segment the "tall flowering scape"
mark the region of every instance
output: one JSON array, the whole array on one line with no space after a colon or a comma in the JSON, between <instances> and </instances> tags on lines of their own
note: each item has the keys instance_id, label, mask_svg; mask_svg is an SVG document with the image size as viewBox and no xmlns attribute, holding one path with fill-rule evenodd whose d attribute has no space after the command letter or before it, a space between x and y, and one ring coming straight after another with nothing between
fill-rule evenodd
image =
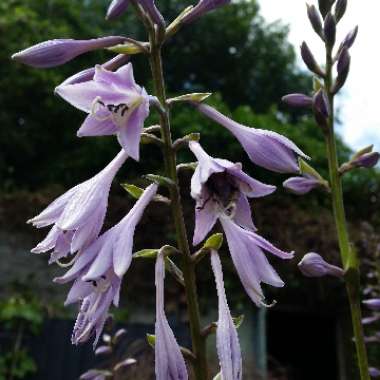
<instances>
[{"instance_id":1,"label":"tall flowering scape","mask_svg":"<svg viewBox=\"0 0 380 380\"><path fill-rule=\"evenodd\" d=\"M291 259L293 254L278 249L258 234L253 221L249 199L270 195L276 189L251 177L244 172L241 164L209 156L199 143L199 136L191 134L173 142L170 127L169 100L166 96L161 50L171 37L189 23L224 5L229 5L229 1L203 0L187 8L171 23L167 23L153 0L112 0L105 16L110 20L122 17L127 10L133 9L146 28L150 42L141 42L128 37L107 37L88 40L55 40L42 43L14 55L14 59L34 67L44 68L60 65L86 52L99 48L106 48L118 54L106 62L93 68L87 68L69 77L55 89L56 94L88 115L77 133L80 136L116 136L122 150L106 168L89 180L78 185L61 196L30 222L37 227L52 226L48 236L32 250L37 253L53 250L51 261L62 265L62 259L70 254L70 262L65 262L66 272L53 280L58 284L72 283L65 304L79 303L80 307L72 336L72 344L80 344L95 336L94 348L102 332L111 305L119 306L122 281L134 258L156 258L156 315L155 334L149 341L155 348L156 361L155 366L156 378L160 380L186 380L191 365L195 380L208 380L210 376L206 352L206 338L214 329L203 329L201 325L196 284L196 267L206 255L211 255L211 265L215 278L219 315L216 324L217 350L223 380L239 380L243 379L242 358L236 327L230 312L224 287L222 267L218 251L222 244L221 234L207 236L218 220L223 227L234 266L248 295L257 306L265 305L261 282L280 288L285 285L265 256L264 251L269 252L282 259ZM277 133L241 125L202 102L208 94L185 94L171 103L186 102L193 105L195 109L228 129L239 141L253 163L276 172L300 172L298 158L308 158L293 142ZM153 183L142 189L132 185L124 185L128 192L137 200L133 208L114 226L100 235L107 209L108 196L113 179L128 157L139 161L141 140L145 145L154 144L162 149L165 175L147 174L144 178ZM159 201L172 209L173 219L176 231L176 246L163 245L161 249L148 249L133 253L134 230L151 201ZM189 322L192 341L191 348L180 347L165 315L164 288L165 271L169 271L184 288L188 305ZM191 182L191 195L195 201L196 217L193 244L198 245L207 240L197 252L191 251L183 214L177 172L184 167L192 167L194 172ZM134 80L131 50L135 54L143 54L149 59L154 87L152 96ZM176 165L176 151L188 147L198 159L196 168L186 163ZM150 112L157 112L160 119L160 126L144 126ZM158 193L159 187L167 187L170 200ZM104 375L95 370L84 375L93 378ZM304 104L311 104L311 100L301 96ZM96 352L109 352L102 345Z\"/></svg>"}]
</instances>

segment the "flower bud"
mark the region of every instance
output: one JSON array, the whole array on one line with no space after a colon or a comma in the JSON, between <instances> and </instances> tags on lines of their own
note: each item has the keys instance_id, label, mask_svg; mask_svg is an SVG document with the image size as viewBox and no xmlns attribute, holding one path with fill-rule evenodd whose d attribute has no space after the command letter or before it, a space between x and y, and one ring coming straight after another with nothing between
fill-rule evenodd
<instances>
[{"instance_id":1,"label":"flower bud","mask_svg":"<svg viewBox=\"0 0 380 380\"><path fill-rule=\"evenodd\" d=\"M335 83L333 89L332 88L333 93L337 93L344 85L347 79L349 73L351 58L348 49L344 46L340 53L338 61L337 68L338 75Z\"/></svg>"},{"instance_id":2,"label":"flower bud","mask_svg":"<svg viewBox=\"0 0 380 380\"><path fill-rule=\"evenodd\" d=\"M293 93L295 94L290 94L283 97L282 96L282 101L286 104L292 107L311 107L312 105L312 98L306 95L297 93Z\"/></svg>"},{"instance_id":3,"label":"flower bud","mask_svg":"<svg viewBox=\"0 0 380 380\"><path fill-rule=\"evenodd\" d=\"M116 19L122 15L127 9L129 4L129 0L113 0L109 6L107 11L106 18L108 20L112 20Z\"/></svg>"},{"instance_id":4,"label":"flower bud","mask_svg":"<svg viewBox=\"0 0 380 380\"><path fill-rule=\"evenodd\" d=\"M320 89L314 96L313 99L313 109L315 118L318 125L322 127L326 127L327 125L327 121L330 114L327 96L324 90Z\"/></svg>"},{"instance_id":5,"label":"flower bud","mask_svg":"<svg viewBox=\"0 0 380 380\"><path fill-rule=\"evenodd\" d=\"M378 311L380 311L380 298L371 298L373 299L364 300L363 303L366 306L371 310Z\"/></svg>"},{"instance_id":6,"label":"flower bud","mask_svg":"<svg viewBox=\"0 0 380 380\"><path fill-rule=\"evenodd\" d=\"M376 378L380 377L380 370L374 367L370 367L369 369L369 373L371 377Z\"/></svg>"},{"instance_id":7,"label":"flower bud","mask_svg":"<svg viewBox=\"0 0 380 380\"><path fill-rule=\"evenodd\" d=\"M13 59L27 65L38 68L48 68L61 65L86 52L111 46L122 43L125 39L125 37L111 36L96 39L86 40L62 39L49 40L33 46L12 55L12 59Z\"/></svg>"},{"instance_id":8,"label":"flower bud","mask_svg":"<svg viewBox=\"0 0 380 380\"><path fill-rule=\"evenodd\" d=\"M112 353L112 350L110 346L102 346L98 347L95 351L95 355L106 355Z\"/></svg>"},{"instance_id":9,"label":"flower bud","mask_svg":"<svg viewBox=\"0 0 380 380\"><path fill-rule=\"evenodd\" d=\"M339 277L343 277L344 273L343 269L339 267L330 264L325 261L319 254L315 253L307 253L303 258L298 265L301 272L307 277L322 277L328 275Z\"/></svg>"},{"instance_id":10,"label":"flower bud","mask_svg":"<svg viewBox=\"0 0 380 380\"><path fill-rule=\"evenodd\" d=\"M325 18L328 12L330 12L330 11L335 0L318 0L319 9L323 17Z\"/></svg>"},{"instance_id":11,"label":"flower bud","mask_svg":"<svg viewBox=\"0 0 380 380\"><path fill-rule=\"evenodd\" d=\"M134 359L132 358L128 358L118 363L114 366L113 370L117 372L117 371L124 370L132 365L137 363L138 362Z\"/></svg>"},{"instance_id":12,"label":"flower bud","mask_svg":"<svg viewBox=\"0 0 380 380\"><path fill-rule=\"evenodd\" d=\"M331 48L335 45L336 39L336 21L334 16L329 12L326 16L324 22L324 33L326 44Z\"/></svg>"},{"instance_id":13,"label":"flower bud","mask_svg":"<svg viewBox=\"0 0 380 380\"><path fill-rule=\"evenodd\" d=\"M358 27L357 25L354 29L349 32L343 41L340 47L340 51L343 47L346 47L348 49L350 49L353 45L356 39L358 32Z\"/></svg>"},{"instance_id":14,"label":"flower bud","mask_svg":"<svg viewBox=\"0 0 380 380\"><path fill-rule=\"evenodd\" d=\"M369 317L363 318L361 322L362 322L363 325L366 325L371 324L380 320L380 316L378 313L377 315Z\"/></svg>"},{"instance_id":15,"label":"flower bud","mask_svg":"<svg viewBox=\"0 0 380 380\"><path fill-rule=\"evenodd\" d=\"M371 168L377 165L377 162L378 164L380 158L380 154L377 152L369 152L371 153L366 153L355 159L351 162L352 165L356 167Z\"/></svg>"},{"instance_id":16,"label":"flower bud","mask_svg":"<svg viewBox=\"0 0 380 380\"><path fill-rule=\"evenodd\" d=\"M285 188L291 192L298 195L303 195L322 185L320 181L310 176L302 176L297 177L292 177L286 180L283 184L284 188Z\"/></svg>"},{"instance_id":17,"label":"flower bud","mask_svg":"<svg viewBox=\"0 0 380 380\"><path fill-rule=\"evenodd\" d=\"M303 42L301 46L301 55L304 62L308 68L309 70L322 77L325 75L324 73L316 61L312 53L306 43L307 42Z\"/></svg>"},{"instance_id":18,"label":"flower bud","mask_svg":"<svg viewBox=\"0 0 380 380\"><path fill-rule=\"evenodd\" d=\"M344 15L346 11L347 7L347 0L337 0L337 2L335 6L335 17L337 22L341 21L340 20Z\"/></svg>"},{"instance_id":19,"label":"flower bud","mask_svg":"<svg viewBox=\"0 0 380 380\"><path fill-rule=\"evenodd\" d=\"M139 2L147 13L152 21L156 24L165 27L165 21L162 15L156 6L154 0L139 0Z\"/></svg>"},{"instance_id":20,"label":"flower bud","mask_svg":"<svg viewBox=\"0 0 380 380\"><path fill-rule=\"evenodd\" d=\"M313 5L306 4L307 6L307 12L309 20L314 30L319 36L323 37L322 28L322 22L317 10L315 6Z\"/></svg>"}]
</instances>

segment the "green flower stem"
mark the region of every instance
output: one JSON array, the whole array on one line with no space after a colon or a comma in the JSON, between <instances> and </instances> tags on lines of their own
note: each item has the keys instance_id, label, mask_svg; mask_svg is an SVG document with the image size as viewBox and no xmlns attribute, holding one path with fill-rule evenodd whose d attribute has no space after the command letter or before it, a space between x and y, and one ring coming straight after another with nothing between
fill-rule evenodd
<instances>
[{"instance_id":1,"label":"green flower stem","mask_svg":"<svg viewBox=\"0 0 380 380\"><path fill-rule=\"evenodd\" d=\"M176 166L176 154L173 148L170 126L170 119L165 90L165 84L163 72L161 51L162 43L157 40L157 33L150 33L150 39L151 49L150 60L151 68L155 89L155 94L159 100L164 110L160 115L160 120L162 139L164 143L163 147L166 176L173 181L175 185L170 188L171 205L176 232L178 247L182 253L181 258L188 307L188 311L192 341L192 347L195 357L193 364L196 380L209 380L206 352L206 342L201 332L200 317L196 284L195 265L192 259L185 225L178 181Z\"/></svg>"},{"instance_id":2,"label":"green flower stem","mask_svg":"<svg viewBox=\"0 0 380 380\"><path fill-rule=\"evenodd\" d=\"M345 276L346 288L349 300L358 362L360 372L361 380L370 380L368 368L368 361L363 329L361 321L360 286L360 280L359 263L355 249L351 246L348 233L343 198L342 183L338 168L339 168L334 127L334 94L332 93L333 77L332 72L333 66L332 49L326 46L326 64L325 89L327 93L330 110L330 115L328 121L328 127L325 134L326 138L327 149L330 177L330 181L333 209L341 257L345 271Z\"/></svg>"}]
</instances>

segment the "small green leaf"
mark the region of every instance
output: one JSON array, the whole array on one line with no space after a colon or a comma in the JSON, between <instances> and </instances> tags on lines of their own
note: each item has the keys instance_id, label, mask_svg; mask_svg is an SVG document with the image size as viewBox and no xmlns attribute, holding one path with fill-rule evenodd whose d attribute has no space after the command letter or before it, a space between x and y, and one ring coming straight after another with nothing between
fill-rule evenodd
<instances>
[{"instance_id":1,"label":"small green leaf","mask_svg":"<svg viewBox=\"0 0 380 380\"><path fill-rule=\"evenodd\" d=\"M222 376L222 372L220 372L212 379L215 380L223 380Z\"/></svg>"},{"instance_id":2,"label":"small green leaf","mask_svg":"<svg viewBox=\"0 0 380 380\"><path fill-rule=\"evenodd\" d=\"M154 334L146 334L147 341L149 345L153 348L155 347L156 337Z\"/></svg>"},{"instance_id":3,"label":"small green leaf","mask_svg":"<svg viewBox=\"0 0 380 380\"><path fill-rule=\"evenodd\" d=\"M151 174L150 174L142 176L152 182L156 183L160 185L168 187L172 187L175 186L175 183L169 178L163 176Z\"/></svg>"},{"instance_id":4,"label":"small green leaf","mask_svg":"<svg viewBox=\"0 0 380 380\"><path fill-rule=\"evenodd\" d=\"M157 257L158 249L145 249L138 251L133 254L133 258L146 258L153 259Z\"/></svg>"},{"instance_id":5,"label":"small green leaf","mask_svg":"<svg viewBox=\"0 0 380 380\"><path fill-rule=\"evenodd\" d=\"M109 50L115 53L121 54L132 55L139 54L145 52L145 50L141 47L133 43L127 43L117 45L107 48L107 50Z\"/></svg>"},{"instance_id":6,"label":"small green leaf","mask_svg":"<svg viewBox=\"0 0 380 380\"><path fill-rule=\"evenodd\" d=\"M237 329L241 326L244 321L245 316L244 315L243 313L242 315L235 317L232 318L235 326Z\"/></svg>"},{"instance_id":7,"label":"small green leaf","mask_svg":"<svg viewBox=\"0 0 380 380\"><path fill-rule=\"evenodd\" d=\"M207 239L202 248L203 249L212 249L218 251L221 247L223 243L223 234L221 233L217 233L215 234L214 234Z\"/></svg>"},{"instance_id":8,"label":"small green leaf","mask_svg":"<svg viewBox=\"0 0 380 380\"><path fill-rule=\"evenodd\" d=\"M302 174L308 174L317 179L324 181L323 177L313 168L307 163L303 160L304 159L299 158L299 165L301 173Z\"/></svg>"},{"instance_id":9,"label":"small green leaf","mask_svg":"<svg viewBox=\"0 0 380 380\"><path fill-rule=\"evenodd\" d=\"M201 103L205 100L210 96L213 94L211 93L189 93L191 94L187 94L172 98L171 97L168 101L169 104L177 102L192 102Z\"/></svg>"},{"instance_id":10,"label":"small green leaf","mask_svg":"<svg viewBox=\"0 0 380 380\"><path fill-rule=\"evenodd\" d=\"M143 193L144 191L145 190L141 188L132 184L124 183L122 183L121 186L135 199L139 199Z\"/></svg>"},{"instance_id":11,"label":"small green leaf","mask_svg":"<svg viewBox=\"0 0 380 380\"><path fill-rule=\"evenodd\" d=\"M370 145L356 152L353 156L350 161L352 161L360 157L365 154L371 153L373 151L374 145Z\"/></svg>"}]
</instances>

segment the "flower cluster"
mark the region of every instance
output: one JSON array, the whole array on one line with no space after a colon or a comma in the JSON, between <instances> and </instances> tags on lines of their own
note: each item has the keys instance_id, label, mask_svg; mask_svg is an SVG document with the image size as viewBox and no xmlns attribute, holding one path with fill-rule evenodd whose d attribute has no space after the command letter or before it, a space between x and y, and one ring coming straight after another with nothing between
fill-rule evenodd
<instances>
[{"instance_id":1,"label":"flower cluster","mask_svg":"<svg viewBox=\"0 0 380 380\"><path fill-rule=\"evenodd\" d=\"M67 272L53 280L58 284L73 283L64 304L79 303L80 307L72 336L72 344L80 344L95 335L94 347L98 342L112 304L118 307L122 281L131 264L135 229L148 205L157 195L159 185L176 186L175 179L151 176L155 182L139 192L135 206L114 226L101 234L107 210L108 198L113 179L128 157L139 161L141 136L151 129L143 127L150 112L150 104L157 106L162 117L166 107L134 81L132 62L128 63L129 57L121 53L105 63L82 71L67 79L55 89L56 94L88 115L77 132L77 136L116 136L122 150L103 170L90 179L69 190L50 204L45 210L29 221L38 228L52 226L47 236L31 252L38 253L51 251L50 262L61 263L61 259L70 260ZM262 197L272 193L276 188L256 180L244 172L241 164L208 155L198 141L189 141L188 146L198 161L191 182L191 195L195 202L195 224L193 245L201 244L218 220L223 227L234 266L247 293L257 306L266 305L261 283L281 288L284 284L266 257L264 250L282 259L291 259L293 254L277 248L257 233L248 199ZM230 131L239 141L253 163L278 173L300 173L299 158L308 158L293 142L277 133L241 125L209 106L189 99L198 111ZM156 359L156 378L160 380L189 378L182 350L178 344L166 318L164 306L164 283L166 263L166 250L155 250L156 264L156 319L154 340ZM212 269L215 277L218 299L217 346L222 376L226 380L240 380L242 376L242 361L237 331L230 313L224 288L222 268L218 252L214 247L210 252ZM34 67L43 68L60 65L88 51L131 43L129 38L111 36L86 41L70 40L56 40L44 42L14 55L14 59ZM167 24L152 0L140 0L133 3L141 17L149 23L157 25L152 30L158 33ZM188 23L229 1L200 0L196 6L188 8L177 20L175 26ZM129 7L129 0L113 0L107 12L107 19L111 20L121 16ZM168 143L155 136L147 134L161 144Z\"/></svg>"}]
</instances>

